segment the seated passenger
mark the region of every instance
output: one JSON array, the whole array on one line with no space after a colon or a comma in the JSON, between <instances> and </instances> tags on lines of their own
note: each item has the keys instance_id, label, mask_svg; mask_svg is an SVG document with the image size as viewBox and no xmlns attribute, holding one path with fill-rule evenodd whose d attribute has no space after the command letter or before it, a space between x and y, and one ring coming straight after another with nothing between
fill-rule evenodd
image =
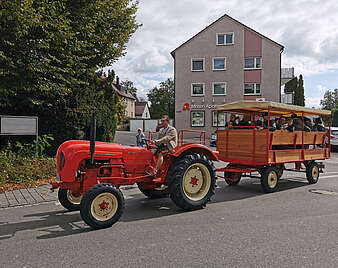
<instances>
[{"instance_id":1,"label":"seated passenger","mask_svg":"<svg viewBox=\"0 0 338 268\"><path fill-rule=\"evenodd\" d=\"M309 131L313 131L313 126L310 118L306 117L304 117L304 131L311 132Z\"/></svg>"},{"instance_id":2,"label":"seated passenger","mask_svg":"<svg viewBox=\"0 0 338 268\"><path fill-rule=\"evenodd\" d=\"M236 117L235 114L232 114L231 113L230 118L228 125L230 127L234 126Z\"/></svg>"},{"instance_id":3,"label":"seated passenger","mask_svg":"<svg viewBox=\"0 0 338 268\"><path fill-rule=\"evenodd\" d=\"M275 122L276 128L277 130L281 130L282 128L281 118L275 118Z\"/></svg>"},{"instance_id":4,"label":"seated passenger","mask_svg":"<svg viewBox=\"0 0 338 268\"><path fill-rule=\"evenodd\" d=\"M317 118L312 119L314 120L313 132L314 131L324 132L328 130L325 128L322 120L321 117L319 117Z\"/></svg>"},{"instance_id":5,"label":"seated passenger","mask_svg":"<svg viewBox=\"0 0 338 268\"><path fill-rule=\"evenodd\" d=\"M257 113L254 117L255 128L258 129L263 129L263 123L260 119L260 117Z\"/></svg>"},{"instance_id":6,"label":"seated passenger","mask_svg":"<svg viewBox=\"0 0 338 268\"><path fill-rule=\"evenodd\" d=\"M302 128L303 123L302 125L302 119L299 118L296 114L292 114L291 117L293 120L293 124L295 132L296 131L302 131L303 127Z\"/></svg>"},{"instance_id":7,"label":"seated passenger","mask_svg":"<svg viewBox=\"0 0 338 268\"><path fill-rule=\"evenodd\" d=\"M263 125L264 129L267 129L268 127L268 125L269 125L269 130L272 131L276 130L276 126L275 121L270 119L270 120L269 124L268 123L268 113L264 113L263 116L264 120Z\"/></svg>"},{"instance_id":8,"label":"seated passenger","mask_svg":"<svg viewBox=\"0 0 338 268\"><path fill-rule=\"evenodd\" d=\"M234 127L239 126L240 121L240 117L238 116L235 117L235 123L234 121L233 126L236 126Z\"/></svg>"},{"instance_id":9,"label":"seated passenger","mask_svg":"<svg viewBox=\"0 0 338 268\"><path fill-rule=\"evenodd\" d=\"M244 114L243 118L239 123L239 127L240 125L242 129L247 129L244 127L248 127L251 126L250 118L251 120L250 114Z\"/></svg>"},{"instance_id":10,"label":"seated passenger","mask_svg":"<svg viewBox=\"0 0 338 268\"><path fill-rule=\"evenodd\" d=\"M287 118L286 123L287 121L287 126L284 128L290 132L292 132L296 129L295 128L293 124L293 119L291 118Z\"/></svg>"}]
</instances>

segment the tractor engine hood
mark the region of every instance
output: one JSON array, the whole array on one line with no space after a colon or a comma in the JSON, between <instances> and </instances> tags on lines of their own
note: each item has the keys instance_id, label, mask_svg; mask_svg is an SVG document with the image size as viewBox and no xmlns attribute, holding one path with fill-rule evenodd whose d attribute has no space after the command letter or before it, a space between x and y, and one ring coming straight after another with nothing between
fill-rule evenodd
<instances>
[{"instance_id":1,"label":"tractor engine hood","mask_svg":"<svg viewBox=\"0 0 338 268\"><path fill-rule=\"evenodd\" d=\"M73 140L64 142L59 148L57 152L57 175L62 181L67 182L72 182L75 180L76 172L79 168L80 162L83 160L90 159L90 141L83 141ZM125 146L117 144L112 143L100 142L95 142L95 148L94 159L99 160L108 160L114 158L125 159L127 155L135 157L140 153L150 152L146 148L130 146Z\"/></svg>"}]
</instances>

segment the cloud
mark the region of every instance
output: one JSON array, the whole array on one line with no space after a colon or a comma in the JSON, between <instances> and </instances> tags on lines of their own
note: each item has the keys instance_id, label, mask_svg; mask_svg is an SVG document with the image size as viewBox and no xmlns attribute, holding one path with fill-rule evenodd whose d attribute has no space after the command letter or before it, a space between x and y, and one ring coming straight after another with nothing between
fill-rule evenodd
<instances>
[{"instance_id":1,"label":"cloud","mask_svg":"<svg viewBox=\"0 0 338 268\"><path fill-rule=\"evenodd\" d=\"M320 108L320 102L321 98L315 98L307 97L309 98L305 98L305 106L311 108Z\"/></svg>"},{"instance_id":2,"label":"cloud","mask_svg":"<svg viewBox=\"0 0 338 268\"><path fill-rule=\"evenodd\" d=\"M264 0L249 1L231 0L192 0L170 1L148 0L139 2L139 9L137 13L137 21L143 24L132 37L127 47L127 55L116 62L112 67L123 80L127 78L140 88L140 94L145 95L155 84L173 76L173 61L170 52L221 16L225 13L286 47L282 57L283 67L295 67L296 74L302 74L306 76L327 72L332 69L338 69L338 17L335 13L338 9L338 0L287 0L283 1L275 0L268 1Z\"/></svg>"},{"instance_id":3,"label":"cloud","mask_svg":"<svg viewBox=\"0 0 338 268\"><path fill-rule=\"evenodd\" d=\"M316 87L316 89L322 93L325 93L328 89L324 86L320 84L319 83Z\"/></svg>"}]
</instances>

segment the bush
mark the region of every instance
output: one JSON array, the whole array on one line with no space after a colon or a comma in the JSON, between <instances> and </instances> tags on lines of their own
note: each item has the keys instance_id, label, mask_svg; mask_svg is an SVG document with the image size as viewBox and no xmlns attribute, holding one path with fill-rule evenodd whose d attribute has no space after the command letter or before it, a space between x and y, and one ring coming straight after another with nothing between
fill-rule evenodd
<instances>
[{"instance_id":1,"label":"bush","mask_svg":"<svg viewBox=\"0 0 338 268\"><path fill-rule=\"evenodd\" d=\"M56 164L54 158L40 157L33 157L21 156L12 152L7 150L0 152L0 187L7 183L22 184L29 186L34 185L37 180L50 178L55 176L55 170Z\"/></svg>"}]
</instances>

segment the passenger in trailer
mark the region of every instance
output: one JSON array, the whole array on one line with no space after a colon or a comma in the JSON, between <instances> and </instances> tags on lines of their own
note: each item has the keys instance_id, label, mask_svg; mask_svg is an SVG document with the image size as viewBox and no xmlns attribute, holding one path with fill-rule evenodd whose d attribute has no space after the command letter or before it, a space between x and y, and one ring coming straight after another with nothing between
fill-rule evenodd
<instances>
[{"instance_id":1,"label":"passenger in trailer","mask_svg":"<svg viewBox=\"0 0 338 268\"><path fill-rule=\"evenodd\" d=\"M295 127L293 123L293 119L291 118L287 118L287 121L286 119L287 124L285 128L283 128L289 131L289 132L293 132L295 129Z\"/></svg>"},{"instance_id":2,"label":"passenger in trailer","mask_svg":"<svg viewBox=\"0 0 338 268\"><path fill-rule=\"evenodd\" d=\"M239 126L241 126L241 129L248 129L251 125L251 120L250 122L251 117L250 114L244 114L243 118L242 119L239 123Z\"/></svg>"},{"instance_id":3,"label":"passenger in trailer","mask_svg":"<svg viewBox=\"0 0 338 268\"><path fill-rule=\"evenodd\" d=\"M260 121L260 116L259 114L255 114L254 119L255 128L258 129L263 129L263 123L261 119Z\"/></svg>"},{"instance_id":4,"label":"passenger in trailer","mask_svg":"<svg viewBox=\"0 0 338 268\"><path fill-rule=\"evenodd\" d=\"M235 114L231 114L230 117L230 119L228 125L230 127L235 125L236 123L235 124L236 116Z\"/></svg>"},{"instance_id":5,"label":"passenger in trailer","mask_svg":"<svg viewBox=\"0 0 338 268\"><path fill-rule=\"evenodd\" d=\"M313 131L324 132L328 130L325 128L321 117L317 117L319 118L314 118L313 120L314 122Z\"/></svg>"}]
</instances>

